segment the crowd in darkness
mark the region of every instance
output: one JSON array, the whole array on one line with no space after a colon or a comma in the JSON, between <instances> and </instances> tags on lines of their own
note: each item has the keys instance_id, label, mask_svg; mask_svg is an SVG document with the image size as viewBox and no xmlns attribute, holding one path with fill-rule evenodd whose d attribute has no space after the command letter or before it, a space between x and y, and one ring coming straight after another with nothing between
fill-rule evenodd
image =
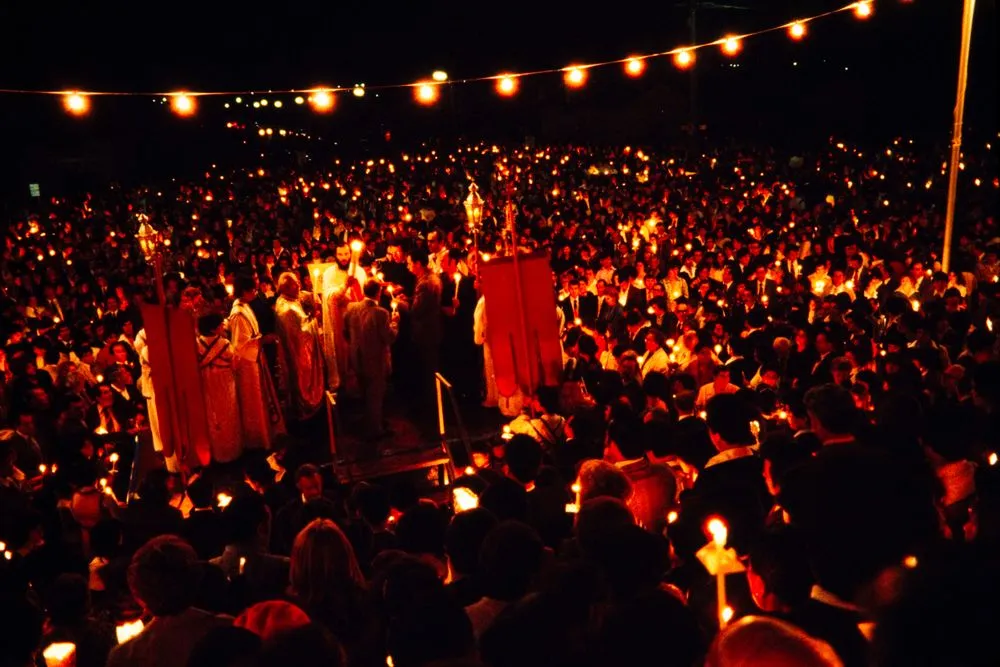
<instances>
[{"instance_id":1,"label":"crowd in darkness","mask_svg":"<svg viewBox=\"0 0 1000 667\"><path fill-rule=\"evenodd\" d=\"M986 665L1000 663L1000 651L988 632L1000 594L1000 395L998 179L990 138L976 137L964 149L951 266L941 266L946 176L940 153L900 137L876 148L832 137L822 150L790 155L759 146L727 146L701 152L633 146L436 146L360 159L208 170L198 179L51 199L6 223L0 289L0 667L38 665L50 644L73 643L76 667L237 667L305 664L358 667L677 665L682 666ZM166 301L221 318L232 308L235 284L250 301L265 339L275 331L273 304L282 274L296 273L308 306L313 278L306 264L330 260L352 241L363 241L359 263L371 284L364 294L387 309L413 299L417 275L432 275L442 299L419 316L437 321L437 369L414 362L413 313L403 306L391 364L396 404L412 402L417 421L428 416L420 373L438 369L452 381L462 409L490 410L507 424L479 446L446 502L413 474L343 485L331 473L315 428L288 415L288 433L229 462L175 473L157 465L130 480L134 444L150 438L140 304L159 298L134 234L140 211L164 236ZM553 268L553 289L565 362L561 384L514 397L497 395L481 318L478 267L511 252L544 252ZM701 560L718 520L740 571L724 575L726 597ZM485 199L481 228L471 230L462 204L474 179ZM507 233L504 210L509 199L518 223L515 239ZM138 619L144 628L131 639L119 634Z\"/></svg>"}]
</instances>

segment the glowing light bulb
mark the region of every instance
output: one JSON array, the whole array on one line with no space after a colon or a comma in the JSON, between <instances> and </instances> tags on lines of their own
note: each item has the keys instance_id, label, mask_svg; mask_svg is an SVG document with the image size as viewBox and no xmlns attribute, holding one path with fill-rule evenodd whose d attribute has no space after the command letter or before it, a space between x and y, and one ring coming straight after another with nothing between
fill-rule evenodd
<instances>
[{"instance_id":1,"label":"glowing light bulb","mask_svg":"<svg viewBox=\"0 0 1000 667\"><path fill-rule=\"evenodd\" d=\"M873 11L872 2L869 0L855 3L854 8L854 13L857 18L862 19L867 19L872 15Z\"/></svg>"},{"instance_id":2,"label":"glowing light bulb","mask_svg":"<svg viewBox=\"0 0 1000 667\"><path fill-rule=\"evenodd\" d=\"M740 39L736 37L726 37L721 45L724 53L729 56L734 56L740 52L742 48L742 44Z\"/></svg>"},{"instance_id":3,"label":"glowing light bulb","mask_svg":"<svg viewBox=\"0 0 1000 667\"><path fill-rule=\"evenodd\" d=\"M309 97L309 101L315 112L316 111L322 113L328 112L332 110L334 105L334 97L332 93L326 90L317 90Z\"/></svg>"},{"instance_id":4,"label":"glowing light bulb","mask_svg":"<svg viewBox=\"0 0 1000 667\"><path fill-rule=\"evenodd\" d=\"M448 76L447 73L441 70L437 70L432 73L432 79L436 82L444 82L448 80Z\"/></svg>"},{"instance_id":5,"label":"glowing light bulb","mask_svg":"<svg viewBox=\"0 0 1000 667\"><path fill-rule=\"evenodd\" d=\"M682 49L674 54L674 62L677 67L681 69L686 69L690 67L694 64L695 57L692 51L686 49Z\"/></svg>"},{"instance_id":6,"label":"glowing light bulb","mask_svg":"<svg viewBox=\"0 0 1000 667\"><path fill-rule=\"evenodd\" d=\"M283 107L283 102L280 100L276 100L273 104L273 105L275 108L279 108Z\"/></svg>"},{"instance_id":7,"label":"glowing light bulb","mask_svg":"<svg viewBox=\"0 0 1000 667\"><path fill-rule=\"evenodd\" d=\"M295 96L294 101L297 105L301 105L305 102L305 98L301 96Z\"/></svg>"},{"instance_id":8,"label":"glowing light bulb","mask_svg":"<svg viewBox=\"0 0 1000 667\"><path fill-rule=\"evenodd\" d=\"M70 114L78 116L85 115L89 110L90 105L89 100L86 96L75 92L65 94L63 98L64 107Z\"/></svg>"},{"instance_id":9,"label":"glowing light bulb","mask_svg":"<svg viewBox=\"0 0 1000 667\"><path fill-rule=\"evenodd\" d=\"M188 117L194 114L196 108L196 104L193 97L184 93L176 93L171 96L170 104L174 113L182 117Z\"/></svg>"},{"instance_id":10,"label":"glowing light bulb","mask_svg":"<svg viewBox=\"0 0 1000 667\"><path fill-rule=\"evenodd\" d=\"M564 80L567 86L573 88L577 88L581 87L585 84L587 77L587 71L583 68L574 66L564 69Z\"/></svg>"},{"instance_id":11,"label":"glowing light bulb","mask_svg":"<svg viewBox=\"0 0 1000 667\"><path fill-rule=\"evenodd\" d=\"M637 77L643 74L646 67L646 63L644 59L632 57L625 61L625 72L631 77Z\"/></svg>"},{"instance_id":12,"label":"glowing light bulb","mask_svg":"<svg viewBox=\"0 0 1000 667\"><path fill-rule=\"evenodd\" d=\"M429 83L420 83L415 86L414 91L414 95L417 102L423 105L432 105L437 102L439 95L439 91L436 85Z\"/></svg>"},{"instance_id":13,"label":"glowing light bulb","mask_svg":"<svg viewBox=\"0 0 1000 667\"><path fill-rule=\"evenodd\" d=\"M356 97L360 98L365 96L365 88L362 86L355 86L352 91L352 94Z\"/></svg>"},{"instance_id":14,"label":"glowing light bulb","mask_svg":"<svg viewBox=\"0 0 1000 667\"><path fill-rule=\"evenodd\" d=\"M501 96L510 97L517 93L518 83L516 77L509 75L504 75L496 80L496 90Z\"/></svg>"},{"instance_id":15,"label":"glowing light bulb","mask_svg":"<svg viewBox=\"0 0 1000 667\"><path fill-rule=\"evenodd\" d=\"M788 32L790 37L795 40L801 40L806 34L806 27L804 23L800 21L796 21L788 27Z\"/></svg>"}]
</instances>

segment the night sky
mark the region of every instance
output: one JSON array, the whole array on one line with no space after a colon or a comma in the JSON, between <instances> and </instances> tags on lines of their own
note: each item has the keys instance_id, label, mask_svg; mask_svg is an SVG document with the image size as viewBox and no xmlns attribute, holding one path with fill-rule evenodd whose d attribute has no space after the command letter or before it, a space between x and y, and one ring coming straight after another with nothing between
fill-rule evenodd
<instances>
[{"instance_id":1,"label":"night sky","mask_svg":"<svg viewBox=\"0 0 1000 667\"><path fill-rule=\"evenodd\" d=\"M408 82L427 77L435 69L445 69L453 78L568 65L672 48L689 42L686 1L590 3L508 1L503 3L407 2L194 3L187 0L168 3L0 3L0 88L140 90L277 88ZM715 49L699 58L699 118L720 136L773 141L785 137L821 139L833 133L877 137L908 133L947 143L950 130L962 2L955 0L880 0L872 18L861 23L849 12L811 24L807 40L794 44L781 32L747 41L734 69ZM614 141L618 136L595 136L606 127L628 126L658 142L687 120L689 78L664 59L652 63L641 81L628 81L617 67L593 72L585 92L567 95L557 74L524 82L517 101L500 101L487 83L458 87L446 104L432 110L416 109L407 92L386 92L359 103L346 97L332 116L318 120L299 108L266 122L324 130L344 141L388 129L418 139L448 134L519 136L530 134L582 141ZM146 99L98 99L89 119L71 119L61 111L58 98L0 96L0 174L13 179L56 159L86 159L95 149L114 152L118 146L174 135L179 123L214 131L226 123L221 101L203 102L197 121L180 121ZM846 0L722 0L698 11L699 41L709 41L729 32L746 32L846 5ZM996 131L996 0L979 0L967 111L968 125L984 135ZM661 116L650 123L634 121L639 108Z\"/></svg>"}]
</instances>

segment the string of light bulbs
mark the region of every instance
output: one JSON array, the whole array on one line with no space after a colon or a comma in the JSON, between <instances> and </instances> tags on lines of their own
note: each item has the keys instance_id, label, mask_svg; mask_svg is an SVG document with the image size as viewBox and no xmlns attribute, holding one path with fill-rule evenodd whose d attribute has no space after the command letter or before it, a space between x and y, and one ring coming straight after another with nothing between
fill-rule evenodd
<instances>
[{"instance_id":1,"label":"string of light bulbs","mask_svg":"<svg viewBox=\"0 0 1000 667\"><path fill-rule=\"evenodd\" d=\"M306 89L148 92L62 90L0 89L0 95L48 95L61 97L65 110L73 116L84 116L91 110L91 97L143 97L162 98L176 115L183 117L193 116L197 110L197 97L233 96L237 104L242 104L242 96L273 95L292 95L295 105L309 104L315 112L324 113L332 111L336 104L336 93L349 93L356 97L364 97L369 90L412 89L415 102L429 107L439 100L441 85L493 82L497 94L503 97L513 97L518 91L521 78L561 73L567 88L581 88L586 84L590 70L613 66L622 66L627 77L637 78L645 72L648 60L669 56L678 69L688 69L694 65L697 51L718 46L727 57L735 57L741 52L743 40L784 30L792 40L799 41L806 37L809 23L845 12L851 12L859 19L868 19L874 13L874 0L860 0L822 13L747 33L726 35L718 39L698 44L677 47L669 50L586 64L575 64L564 67L487 75L451 80L445 71L435 71L429 79L410 83L373 85L361 84L349 87L319 86ZM265 98L253 102L255 108L268 106L269 101ZM269 102L276 109L285 105L279 98Z\"/></svg>"}]
</instances>

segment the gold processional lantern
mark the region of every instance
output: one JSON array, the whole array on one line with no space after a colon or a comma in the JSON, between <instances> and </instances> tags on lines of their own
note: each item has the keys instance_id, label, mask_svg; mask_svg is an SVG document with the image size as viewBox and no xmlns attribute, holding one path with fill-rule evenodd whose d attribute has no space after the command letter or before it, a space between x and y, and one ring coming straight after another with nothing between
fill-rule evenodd
<instances>
[{"instance_id":1,"label":"gold processional lantern","mask_svg":"<svg viewBox=\"0 0 1000 667\"><path fill-rule=\"evenodd\" d=\"M473 182L469 187L469 193L464 203L469 225L472 230L479 230L482 221L483 207L483 200L479 194L477 185Z\"/></svg>"},{"instance_id":2,"label":"gold processional lantern","mask_svg":"<svg viewBox=\"0 0 1000 667\"><path fill-rule=\"evenodd\" d=\"M162 241L161 234L150 224L148 215L144 213L138 213L135 218L140 222L136 236L141 251L147 261L151 261L159 254Z\"/></svg>"}]
</instances>

